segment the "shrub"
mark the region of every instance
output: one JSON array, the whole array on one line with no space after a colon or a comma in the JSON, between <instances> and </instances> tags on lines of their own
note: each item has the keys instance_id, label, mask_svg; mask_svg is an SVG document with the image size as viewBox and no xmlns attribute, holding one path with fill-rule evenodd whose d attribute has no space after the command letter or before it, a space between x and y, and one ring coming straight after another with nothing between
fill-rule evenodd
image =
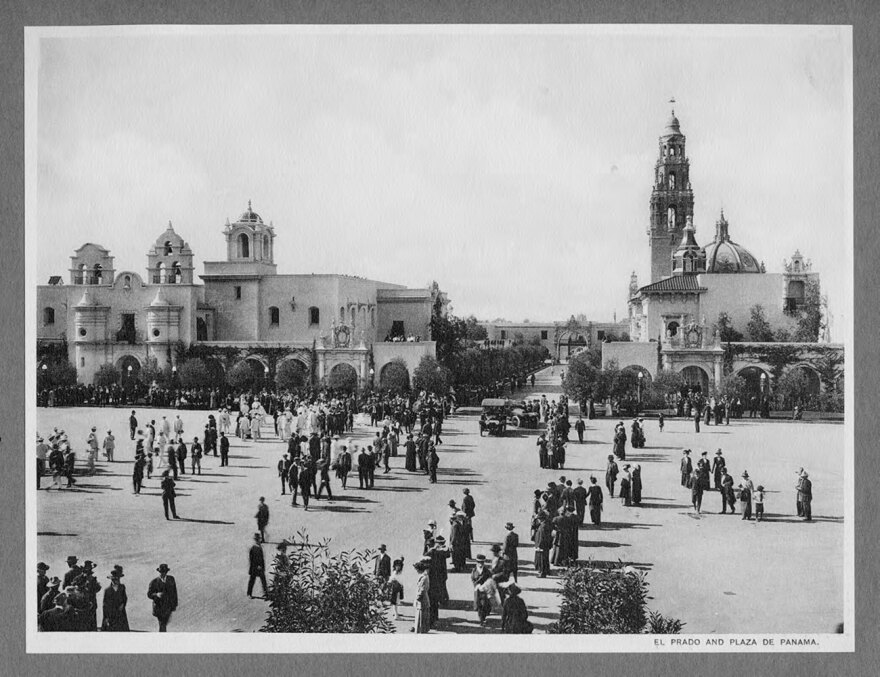
<instances>
[{"instance_id":1,"label":"shrub","mask_svg":"<svg viewBox=\"0 0 880 677\"><path fill-rule=\"evenodd\" d=\"M116 366L110 363L106 363L101 365L95 375L94 382L95 386L106 386L108 387L119 383L121 377L120 372L116 367Z\"/></svg>"},{"instance_id":2,"label":"shrub","mask_svg":"<svg viewBox=\"0 0 880 677\"><path fill-rule=\"evenodd\" d=\"M331 388L348 392L352 392L356 390L358 385L358 376L356 371L352 368L339 367L332 370L327 378L327 385Z\"/></svg>"},{"instance_id":3,"label":"shrub","mask_svg":"<svg viewBox=\"0 0 880 677\"><path fill-rule=\"evenodd\" d=\"M331 556L328 540L310 544L307 533L301 530L285 554L276 554L267 597L271 608L261 632L362 633L381 633L394 632L394 626L386 617L385 594L381 583L372 573L374 552L346 551Z\"/></svg>"},{"instance_id":4,"label":"shrub","mask_svg":"<svg viewBox=\"0 0 880 677\"><path fill-rule=\"evenodd\" d=\"M409 373L405 362L401 358L396 358L383 367L380 373L379 388L383 391L390 391L394 394L405 392L409 390Z\"/></svg>"},{"instance_id":5,"label":"shrub","mask_svg":"<svg viewBox=\"0 0 880 677\"><path fill-rule=\"evenodd\" d=\"M444 367L433 357L429 355L424 355L420 361L413 375L413 387L417 390L422 390L439 395L445 395L449 392L450 378L450 374L448 369Z\"/></svg>"},{"instance_id":6,"label":"shrub","mask_svg":"<svg viewBox=\"0 0 880 677\"><path fill-rule=\"evenodd\" d=\"M77 383L77 372L75 367L65 359L46 363L46 367L45 371L40 365L37 374L38 389L51 388L74 385Z\"/></svg>"},{"instance_id":7,"label":"shrub","mask_svg":"<svg viewBox=\"0 0 880 677\"><path fill-rule=\"evenodd\" d=\"M294 390L303 387L307 384L308 376L303 364L295 360L286 360L277 366L275 381L277 386L282 389Z\"/></svg>"},{"instance_id":8,"label":"shrub","mask_svg":"<svg viewBox=\"0 0 880 677\"><path fill-rule=\"evenodd\" d=\"M213 380L207 366L203 360L198 358L189 359L180 366L178 373L180 381L180 385L185 388L211 387Z\"/></svg>"},{"instance_id":9,"label":"shrub","mask_svg":"<svg viewBox=\"0 0 880 677\"><path fill-rule=\"evenodd\" d=\"M655 626L666 635L680 632L683 622L665 618L657 614L648 614L646 603L648 586L645 574L625 565L621 562L615 563L586 561L566 570L562 582L562 599L559 620L548 627L548 632L555 634L635 634L654 631Z\"/></svg>"},{"instance_id":10,"label":"shrub","mask_svg":"<svg viewBox=\"0 0 880 677\"><path fill-rule=\"evenodd\" d=\"M251 389L254 385L256 381L255 372L251 366L246 360L238 363L230 370L227 376L227 381L230 386L240 391L246 391Z\"/></svg>"}]
</instances>

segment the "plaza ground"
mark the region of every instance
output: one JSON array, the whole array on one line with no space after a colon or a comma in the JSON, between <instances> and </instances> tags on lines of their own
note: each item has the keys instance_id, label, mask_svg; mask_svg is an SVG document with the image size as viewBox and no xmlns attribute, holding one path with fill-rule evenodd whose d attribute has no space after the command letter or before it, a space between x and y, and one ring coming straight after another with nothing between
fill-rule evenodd
<instances>
[{"instance_id":1,"label":"plaza ground","mask_svg":"<svg viewBox=\"0 0 880 677\"><path fill-rule=\"evenodd\" d=\"M433 517L448 538L449 499L459 502L467 486L476 500L474 556L503 540L508 519L520 534L520 584L538 633L558 617L558 578L537 579L528 534L533 491L562 475L574 480L594 474L602 485L615 420L589 420L585 444L570 443L565 471L538 469L535 431L513 431L505 438L479 437L476 413L457 414L445 422L437 485L430 485L425 475L405 472L403 456L392 459L392 473L377 472L374 490L358 490L356 472L344 492L333 476L334 501L313 501L309 511L290 506L289 496L281 496L276 464L287 446L276 439L245 443L233 437L229 467L219 468L219 458L204 458L202 476L183 475L178 483L178 521L165 521L156 475L137 496L131 490L133 443L128 439L127 409L37 409L37 430L46 436L54 426L66 430L78 453L83 448L90 426L97 425L100 440L109 427L117 438L116 463L100 462L96 476L79 478L76 490L37 492L37 557L51 566L49 574L63 576L67 554L95 561L102 585L111 566L123 565L129 598L128 614L132 630L156 631L146 590L159 562L167 562L178 584L180 602L169 631L256 631L268 612L265 600L246 597L247 553L254 530L258 497L265 496L271 512L266 553L270 562L277 541L305 528L312 539L331 538L331 550L374 548L384 542L392 558L405 556L405 601L397 631L409 629L416 576L410 564L421 556L423 526ZM698 435L690 421L668 420L664 433L649 419L646 449L628 450L627 461L642 465L643 505L627 508L606 496L602 529L584 525L580 532L580 559L629 562L648 573L649 608L686 622L684 633L826 633L844 618L844 426L832 423L770 422L743 419L722 427L702 426ZM743 470L766 489L766 523L744 522L739 516L721 515L718 492L705 494L702 515L693 513L689 492L680 486L679 463L683 447L694 452L722 450L737 483ZM467 633L498 632L498 615L481 628L473 611L469 574L449 574L450 602L441 612L437 632ZM795 471L802 466L810 472L814 495L812 524L795 516ZM188 440L201 434L208 412L138 409L138 420L181 414ZM528 393L558 397L559 368L551 375L547 369ZM363 443L375 434L375 428L362 427L351 437Z\"/></svg>"}]
</instances>

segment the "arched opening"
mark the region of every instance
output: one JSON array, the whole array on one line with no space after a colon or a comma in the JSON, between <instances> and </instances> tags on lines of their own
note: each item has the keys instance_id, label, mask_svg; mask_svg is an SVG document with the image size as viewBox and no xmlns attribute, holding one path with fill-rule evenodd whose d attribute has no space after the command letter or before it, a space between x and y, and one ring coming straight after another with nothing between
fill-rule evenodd
<instances>
[{"instance_id":1,"label":"arched opening","mask_svg":"<svg viewBox=\"0 0 880 677\"><path fill-rule=\"evenodd\" d=\"M319 308L313 306L309 308L309 322L310 326L315 326L320 324L320 313Z\"/></svg>"},{"instance_id":2,"label":"arched opening","mask_svg":"<svg viewBox=\"0 0 880 677\"><path fill-rule=\"evenodd\" d=\"M173 249L172 244L170 240L166 240L164 244L164 255L170 255L173 253Z\"/></svg>"},{"instance_id":3,"label":"arched opening","mask_svg":"<svg viewBox=\"0 0 880 677\"><path fill-rule=\"evenodd\" d=\"M139 381L141 370L141 365L139 360L133 356L129 355L125 355L117 361L116 365L120 374L121 384L124 388L132 388Z\"/></svg>"},{"instance_id":4,"label":"arched opening","mask_svg":"<svg viewBox=\"0 0 880 677\"><path fill-rule=\"evenodd\" d=\"M350 323L352 327L354 327L356 323L356 307L352 306L350 310Z\"/></svg>"},{"instance_id":5,"label":"arched opening","mask_svg":"<svg viewBox=\"0 0 880 677\"><path fill-rule=\"evenodd\" d=\"M345 307L343 306L344 307L340 307L339 315L339 319L340 323L344 323L345 321Z\"/></svg>"},{"instance_id":6,"label":"arched opening","mask_svg":"<svg viewBox=\"0 0 880 677\"><path fill-rule=\"evenodd\" d=\"M818 400L821 388L821 381L817 371L806 365L799 365L792 368L782 375L776 388L777 406L784 410L791 410L796 406L809 409L818 409Z\"/></svg>"},{"instance_id":7,"label":"arched opening","mask_svg":"<svg viewBox=\"0 0 880 677\"><path fill-rule=\"evenodd\" d=\"M196 341L208 341L208 331L207 324L204 318L198 317L196 320Z\"/></svg>"},{"instance_id":8,"label":"arched opening","mask_svg":"<svg viewBox=\"0 0 880 677\"><path fill-rule=\"evenodd\" d=\"M740 370L737 375L741 377L745 381L744 394L744 405L748 403L754 397L758 403L762 398L762 393L769 394L769 376L761 367L751 366Z\"/></svg>"},{"instance_id":9,"label":"arched opening","mask_svg":"<svg viewBox=\"0 0 880 677\"><path fill-rule=\"evenodd\" d=\"M408 391L410 387L410 375L406 364L401 361L395 360L384 365L381 370L379 376L379 388L383 391L390 391L394 394Z\"/></svg>"},{"instance_id":10,"label":"arched opening","mask_svg":"<svg viewBox=\"0 0 880 677\"><path fill-rule=\"evenodd\" d=\"M674 173L670 173L669 176L669 182L668 186L670 190L675 190L675 188L676 178Z\"/></svg>"},{"instance_id":11,"label":"arched opening","mask_svg":"<svg viewBox=\"0 0 880 677\"><path fill-rule=\"evenodd\" d=\"M179 262L175 261L172 266L171 270L172 276L171 282L178 284L182 281L182 273L181 268Z\"/></svg>"},{"instance_id":12,"label":"arched opening","mask_svg":"<svg viewBox=\"0 0 880 677\"><path fill-rule=\"evenodd\" d=\"M327 384L329 387L347 392L352 392L357 389L358 381L358 375L356 370L352 365L345 363L341 363L334 366L329 373L327 380Z\"/></svg>"},{"instance_id":13,"label":"arched opening","mask_svg":"<svg viewBox=\"0 0 880 677\"><path fill-rule=\"evenodd\" d=\"M250 241L246 233L241 233L238 237L238 252L239 258L250 258Z\"/></svg>"},{"instance_id":14,"label":"arched opening","mask_svg":"<svg viewBox=\"0 0 880 677\"><path fill-rule=\"evenodd\" d=\"M131 276L129 275L125 275L123 279L123 289L127 290L132 288L131 287Z\"/></svg>"},{"instance_id":15,"label":"arched opening","mask_svg":"<svg viewBox=\"0 0 880 677\"><path fill-rule=\"evenodd\" d=\"M675 206L669 206L667 210L667 226L670 231L674 230L676 226L676 210Z\"/></svg>"},{"instance_id":16,"label":"arched opening","mask_svg":"<svg viewBox=\"0 0 880 677\"><path fill-rule=\"evenodd\" d=\"M55 322L55 313L53 308L49 307L45 307L43 310L43 325L53 325Z\"/></svg>"},{"instance_id":17,"label":"arched opening","mask_svg":"<svg viewBox=\"0 0 880 677\"><path fill-rule=\"evenodd\" d=\"M307 365L297 358L287 358L278 364L276 371L275 382L278 387L282 389L293 390L307 386L309 382L309 369Z\"/></svg>"},{"instance_id":18,"label":"arched opening","mask_svg":"<svg viewBox=\"0 0 880 677\"><path fill-rule=\"evenodd\" d=\"M375 327L376 314L375 309L376 308L371 308L370 315L370 325L371 327Z\"/></svg>"},{"instance_id":19,"label":"arched opening","mask_svg":"<svg viewBox=\"0 0 880 677\"><path fill-rule=\"evenodd\" d=\"M680 324L676 321L672 321L667 324L667 336L672 337L677 336L679 330Z\"/></svg>"},{"instance_id":20,"label":"arched opening","mask_svg":"<svg viewBox=\"0 0 880 677\"><path fill-rule=\"evenodd\" d=\"M166 279L166 268L163 262L159 262L157 265L157 271L154 277L153 282L157 284L165 283Z\"/></svg>"},{"instance_id":21,"label":"arched opening","mask_svg":"<svg viewBox=\"0 0 880 677\"><path fill-rule=\"evenodd\" d=\"M271 326L278 326L280 322L280 315L279 308L273 306L269 308L269 318Z\"/></svg>"},{"instance_id":22,"label":"arched opening","mask_svg":"<svg viewBox=\"0 0 880 677\"><path fill-rule=\"evenodd\" d=\"M93 268L93 274L94 278L93 280L93 284L98 284L98 285L102 284L103 280L103 270L101 264L95 264Z\"/></svg>"},{"instance_id":23,"label":"arched opening","mask_svg":"<svg viewBox=\"0 0 880 677\"><path fill-rule=\"evenodd\" d=\"M709 375L703 368L696 366L688 366L681 370L681 375L686 387L693 392L698 392L706 395L709 390Z\"/></svg>"}]
</instances>

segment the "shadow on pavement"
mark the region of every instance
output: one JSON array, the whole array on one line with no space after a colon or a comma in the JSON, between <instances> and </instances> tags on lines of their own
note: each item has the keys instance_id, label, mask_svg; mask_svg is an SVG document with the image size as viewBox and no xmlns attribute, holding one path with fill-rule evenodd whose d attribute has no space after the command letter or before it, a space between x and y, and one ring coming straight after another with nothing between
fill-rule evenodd
<instances>
[{"instance_id":1,"label":"shadow on pavement","mask_svg":"<svg viewBox=\"0 0 880 677\"><path fill-rule=\"evenodd\" d=\"M229 525L233 525L236 523L227 521L217 520L212 520L192 518L182 517L178 517L177 521L182 522L202 523L206 524Z\"/></svg>"},{"instance_id":2,"label":"shadow on pavement","mask_svg":"<svg viewBox=\"0 0 880 677\"><path fill-rule=\"evenodd\" d=\"M578 543L579 547L586 548L608 548L629 547L630 544L605 541L585 541L579 540Z\"/></svg>"}]
</instances>

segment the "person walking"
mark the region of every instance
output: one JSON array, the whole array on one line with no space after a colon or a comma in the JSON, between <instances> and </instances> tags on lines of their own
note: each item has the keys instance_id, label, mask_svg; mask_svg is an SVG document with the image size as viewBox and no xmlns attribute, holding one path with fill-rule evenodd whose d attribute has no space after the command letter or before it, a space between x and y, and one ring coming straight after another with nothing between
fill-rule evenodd
<instances>
[{"instance_id":1,"label":"person walking","mask_svg":"<svg viewBox=\"0 0 880 677\"><path fill-rule=\"evenodd\" d=\"M298 482L299 478L300 464L297 458L293 458L287 476L288 487L291 495L291 506L295 506L298 505L296 498L299 490L299 486Z\"/></svg>"},{"instance_id":2,"label":"person walking","mask_svg":"<svg viewBox=\"0 0 880 677\"><path fill-rule=\"evenodd\" d=\"M40 490L41 486L41 478L45 473L47 460L49 453L49 446L44 442L43 438L38 436L37 438L36 459L36 478L37 490Z\"/></svg>"},{"instance_id":3,"label":"person walking","mask_svg":"<svg viewBox=\"0 0 880 677\"><path fill-rule=\"evenodd\" d=\"M114 462L115 440L111 430L108 430L102 444L105 457L108 462Z\"/></svg>"},{"instance_id":4,"label":"person walking","mask_svg":"<svg viewBox=\"0 0 880 677\"><path fill-rule=\"evenodd\" d=\"M282 495L286 495L287 483L287 477L289 469L289 458L287 453L284 453L282 457L277 464L278 477L280 478L282 491Z\"/></svg>"},{"instance_id":5,"label":"person walking","mask_svg":"<svg viewBox=\"0 0 880 677\"><path fill-rule=\"evenodd\" d=\"M742 520L751 520L752 512L752 494L753 490L752 483L746 470L742 475L743 483L739 485L740 489L740 501L742 505Z\"/></svg>"},{"instance_id":6,"label":"person walking","mask_svg":"<svg viewBox=\"0 0 880 677\"><path fill-rule=\"evenodd\" d=\"M716 452L712 462L712 472L714 480L714 488L719 491L721 490L722 469L726 467L726 462L722 454L721 448L716 451Z\"/></svg>"},{"instance_id":7,"label":"person walking","mask_svg":"<svg viewBox=\"0 0 880 677\"><path fill-rule=\"evenodd\" d=\"M381 544L375 557L374 575L384 587L387 583L391 574L391 561L390 557L386 552L387 549L385 544Z\"/></svg>"},{"instance_id":8,"label":"person walking","mask_svg":"<svg viewBox=\"0 0 880 677\"><path fill-rule=\"evenodd\" d=\"M432 442L429 446L429 457L428 461L429 465L430 483L437 483L437 471L440 459L435 446Z\"/></svg>"},{"instance_id":9,"label":"person walking","mask_svg":"<svg viewBox=\"0 0 880 677\"><path fill-rule=\"evenodd\" d=\"M316 493L315 500L320 500L322 492L326 488L328 500L333 500L330 484L329 467L329 460L322 458L317 462L317 468L320 479L319 487Z\"/></svg>"},{"instance_id":10,"label":"person walking","mask_svg":"<svg viewBox=\"0 0 880 677\"><path fill-rule=\"evenodd\" d=\"M181 474L185 474L185 462L188 454L188 450L182 437L177 438L178 443L176 449L177 464Z\"/></svg>"},{"instance_id":11,"label":"person walking","mask_svg":"<svg viewBox=\"0 0 880 677\"><path fill-rule=\"evenodd\" d=\"M804 470L801 466L797 472L798 477L796 487L796 502L797 516L802 517L804 516L802 497L803 475Z\"/></svg>"},{"instance_id":12,"label":"person walking","mask_svg":"<svg viewBox=\"0 0 880 677\"><path fill-rule=\"evenodd\" d=\"M546 511L541 511L536 518L537 524L535 529L533 541L535 548L535 568L538 573L540 578L546 578L550 571L550 550L553 544L552 524Z\"/></svg>"},{"instance_id":13,"label":"person walking","mask_svg":"<svg viewBox=\"0 0 880 677\"><path fill-rule=\"evenodd\" d=\"M516 582L506 585L506 598L502 604L501 625L501 632L507 634L531 634L533 630L533 625L528 619L528 611L524 602L520 597L521 589Z\"/></svg>"},{"instance_id":14,"label":"person walking","mask_svg":"<svg viewBox=\"0 0 880 677\"><path fill-rule=\"evenodd\" d=\"M135 435L138 427L138 423L135 410L132 411L129 417L129 422L130 434L131 440L135 440Z\"/></svg>"},{"instance_id":15,"label":"person walking","mask_svg":"<svg viewBox=\"0 0 880 677\"><path fill-rule=\"evenodd\" d=\"M518 582L518 557L519 537L512 522L507 522L505 528L508 532L505 538L502 551L502 555L506 558L509 571L515 582Z\"/></svg>"},{"instance_id":16,"label":"person walking","mask_svg":"<svg viewBox=\"0 0 880 677\"><path fill-rule=\"evenodd\" d=\"M172 613L178 608L178 595L175 578L167 574L170 570L167 564L163 563L156 568L160 575L150 582L146 596L153 601L152 614L157 618L159 625L159 632L166 632Z\"/></svg>"},{"instance_id":17,"label":"person walking","mask_svg":"<svg viewBox=\"0 0 880 677\"><path fill-rule=\"evenodd\" d=\"M587 491L587 501L590 513L592 523L598 527L601 523L601 515L603 503L603 494L601 488L598 484L595 476L590 476L591 485Z\"/></svg>"},{"instance_id":18,"label":"person walking","mask_svg":"<svg viewBox=\"0 0 880 677\"><path fill-rule=\"evenodd\" d=\"M630 471L630 465L626 463L623 467L623 472L620 483L619 496L623 505L627 507L632 506L631 493L632 481Z\"/></svg>"},{"instance_id":19,"label":"person walking","mask_svg":"<svg viewBox=\"0 0 880 677\"><path fill-rule=\"evenodd\" d=\"M728 472L726 468L722 468L721 488L722 508L722 514L726 514L728 506L730 509L730 514L736 514L735 500L736 501L733 485L733 479Z\"/></svg>"},{"instance_id":20,"label":"person walking","mask_svg":"<svg viewBox=\"0 0 880 677\"><path fill-rule=\"evenodd\" d=\"M198 437L194 437L190 450L191 458L191 474L195 475L196 474L201 475L201 461L203 454L203 450Z\"/></svg>"},{"instance_id":21,"label":"person walking","mask_svg":"<svg viewBox=\"0 0 880 677\"><path fill-rule=\"evenodd\" d=\"M335 462L336 468L335 467L337 477L340 481L343 489L347 489L347 479L352 467L352 458L350 453L345 445L343 445Z\"/></svg>"},{"instance_id":22,"label":"person walking","mask_svg":"<svg viewBox=\"0 0 880 677\"><path fill-rule=\"evenodd\" d=\"M703 484L698 470L694 470L689 481L690 482L689 486L691 490L692 498L692 504L697 514L701 514L701 507L703 492Z\"/></svg>"},{"instance_id":23,"label":"person walking","mask_svg":"<svg viewBox=\"0 0 880 677\"><path fill-rule=\"evenodd\" d=\"M635 464L631 474L631 491L632 503L635 507L641 505L642 489L641 469L640 464Z\"/></svg>"},{"instance_id":24,"label":"person walking","mask_svg":"<svg viewBox=\"0 0 880 677\"><path fill-rule=\"evenodd\" d=\"M463 511L458 511L453 515L450 533L451 559L454 571L459 572L464 571L466 565L467 555L470 548L470 541L466 515Z\"/></svg>"},{"instance_id":25,"label":"person walking","mask_svg":"<svg viewBox=\"0 0 880 677\"><path fill-rule=\"evenodd\" d=\"M126 608L127 604L127 594L125 585L121 583L121 579L124 575L122 566L116 564L109 575L110 585L105 589L102 603L103 615L101 630L107 632L126 632L130 631Z\"/></svg>"},{"instance_id":26,"label":"person walking","mask_svg":"<svg viewBox=\"0 0 880 677\"><path fill-rule=\"evenodd\" d=\"M162 475L161 485L163 505L166 520L169 520L169 508L174 520L179 518L176 512L175 500L176 496L174 480L170 476L170 471L166 469Z\"/></svg>"},{"instance_id":27,"label":"person walking","mask_svg":"<svg viewBox=\"0 0 880 677\"><path fill-rule=\"evenodd\" d=\"M586 426L583 420L582 416L579 416L574 426L578 437L579 444L583 444L584 439L583 439Z\"/></svg>"},{"instance_id":28,"label":"person walking","mask_svg":"<svg viewBox=\"0 0 880 677\"><path fill-rule=\"evenodd\" d=\"M265 497L260 496L257 511L255 517L257 521L257 527L260 537L260 542L265 542L265 530L269 521L269 509L265 502Z\"/></svg>"},{"instance_id":29,"label":"person walking","mask_svg":"<svg viewBox=\"0 0 880 677\"><path fill-rule=\"evenodd\" d=\"M414 601L414 624L410 631L420 634L424 634L430 632L431 622L431 604L429 592L430 588L429 561L421 560L416 562L413 566L419 576L416 586L416 591Z\"/></svg>"},{"instance_id":30,"label":"person walking","mask_svg":"<svg viewBox=\"0 0 880 677\"><path fill-rule=\"evenodd\" d=\"M142 452L136 455L133 467L132 475L133 493L136 494L140 494L143 482L144 471L146 466L146 458Z\"/></svg>"},{"instance_id":31,"label":"person walking","mask_svg":"<svg viewBox=\"0 0 880 677\"><path fill-rule=\"evenodd\" d=\"M247 588L247 593L248 598L253 599L253 591L255 582L258 578L261 582L264 598L268 588L265 575L265 559L261 543L265 541L262 531L254 533L253 540L254 541L249 550L249 578Z\"/></svg>"},{"instance_id":32,"label":"person walking","mask_svg":"<svg viewBox=\"0 0 880 677\"><path fill-rule=\"evenodd\" d=\"M229 452L230 444L228 439L225 434L221 431L219 443L221 462L221 467L228 466L229 464L228 457L229 459Z\"/></svg>"},{"instance_id":33,"label":"person walking","mask_svg":"<svg viewBox=\"0 0 880 677\"><path fill-rule=\"evenodd\" d=\"M312 470L309 463L302 460L298 477L298 484L305 511L308 511L309 501L311 495L313 480Z\"/></svg>"},{"instance_id":34,"label":"person walking","mask_svg":"<svg viewBox=\"0 0 880 677\"><path fill-rule=\"evenodd\" d=\"M608 463L606 469L606 486L609 492L610 499L614 497L614 488L617 477L619 473L619 469L617 463L615 462L614 455L608 455L607 459Z\"/></svg>"},{"instance_id":35,"label":"person walking","mask_svg":"<svg viewBox=\"0 0 880 677\"><path fill-rule=\"evenodd\" d=\"M474 537L473 520L475 516L475 500L471 495L469 488L463 488L462 510L467 518L466 525L468 529L469 540L473 543Z\"/></svg>"}]
</instances>

